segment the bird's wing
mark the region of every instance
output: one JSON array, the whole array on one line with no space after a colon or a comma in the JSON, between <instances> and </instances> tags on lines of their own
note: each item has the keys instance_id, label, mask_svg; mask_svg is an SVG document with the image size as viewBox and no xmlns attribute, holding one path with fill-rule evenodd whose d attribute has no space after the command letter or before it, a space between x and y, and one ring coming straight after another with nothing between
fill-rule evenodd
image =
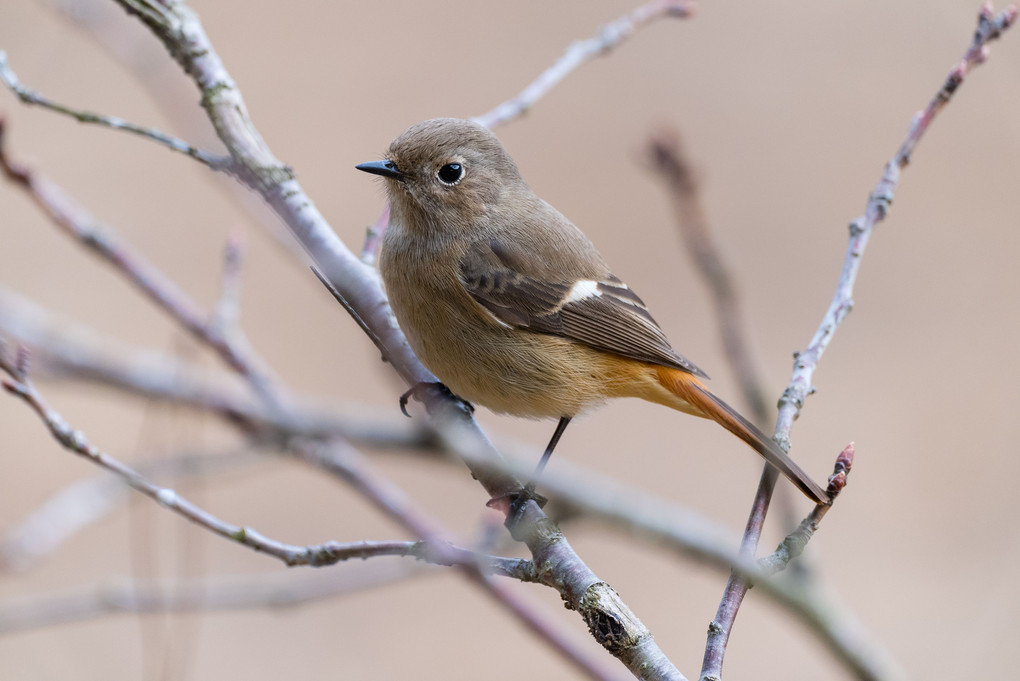
<instances>
[{"instance_id":1,"label":"bird's wing","mask_svg":"<svg viewBox=\"0 0 1020 681\"><path fill-rule=\"evenodd\" d=\"M641 299L618 278L608 273L598 279L579 279L556 281L526 273L528 261L518 247L496 239L474 243L461 259L460 280L469 295L500 322L513 327L559 336L602 350L638 360L676 368L705 378L704 373L674 350Z\"/></svg>"}]
</instances>

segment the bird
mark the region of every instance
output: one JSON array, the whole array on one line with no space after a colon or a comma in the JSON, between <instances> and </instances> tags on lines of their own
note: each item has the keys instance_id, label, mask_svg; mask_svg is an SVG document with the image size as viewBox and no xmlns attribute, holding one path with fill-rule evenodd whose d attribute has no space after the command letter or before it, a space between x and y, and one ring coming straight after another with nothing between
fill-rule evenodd
<instances>
[{"instance_id":1,"label":"bird","mask_svg":"<svg viewBox=\"0 0 1020 681\"><path fill-rule=\"evenodd\" d=\"M705 386L706 374L674 349L640 297L614 273L589 237L527 185L513 159L493 132L475 121L439 117L413 125L393 140L383 160L357 164L355 169L384 178L391 214L377 262L392 311L412 350L447 390L468 403L481 405L495 412L535 419L558 419L556 429L526 490L529 494L570 420L615 398L635 397L716 422L760 454L816 504L829 504L829 495L772 440Z\"/></svg>"}]
</instances>

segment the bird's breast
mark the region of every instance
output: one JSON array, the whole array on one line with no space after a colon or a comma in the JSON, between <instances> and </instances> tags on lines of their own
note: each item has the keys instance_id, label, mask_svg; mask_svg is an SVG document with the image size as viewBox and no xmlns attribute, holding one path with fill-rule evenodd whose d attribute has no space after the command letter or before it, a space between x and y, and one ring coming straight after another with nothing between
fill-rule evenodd
<instances>
[{"instance_id":1,"label":"bird's breast","mask_svg":"<svg viewBox=\"0 0 1020 681\"><path fill-rule=\"evenodd\" d=\"M423 364L458 396L497 412L532 418L556 418L576 415L615 395L607 394L606 371L599 367L612 356L561 338L516 328L499 321L473 300L460 283L458 263L426 248L408 249L405 241L393 248L384 248L380 256L380 269L394 314L410 345Z\"/></svg>"}]
</instances>

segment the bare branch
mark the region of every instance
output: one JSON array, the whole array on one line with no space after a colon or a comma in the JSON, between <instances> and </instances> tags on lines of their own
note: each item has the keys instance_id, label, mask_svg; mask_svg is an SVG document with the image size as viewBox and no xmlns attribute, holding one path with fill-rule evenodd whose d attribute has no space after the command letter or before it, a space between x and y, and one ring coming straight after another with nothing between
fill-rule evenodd
<instances>
[{"instance_id":1,"label":"bare branch","mask_svg":"<svg viewBox=\"0 0 1020 681\"><path fill-rule=\"evenodd\" d=\"M706 565L730 571L757 586L760 592L799 620L807 631L818 638L836 657L862 679L892 679L900 677L888 655L833 604L809 589L809 584L789 583L773 579L750 557L734 551L732 535L710 521L674 503L654 499L645 492L626 488L614 480L605 480L561 460L557 469L543 472L543 486L557 503L566 506L566 512L600 520L627 533ZM604 612L587 610L588 605L608 606L621 639L638 639L649 634L640 623L631 626L625 604L612 602L617 597L611 587L591 584L581 595L571 594L568 604L577 599L581 604L578 609L589 623L603 621ZM835 494L845 485L849 452L843 450L836 459L836 472L830 479L829 492ZM527 475L533 463L509 461L511 472L516 475ZM809 518L820 519L830 506L818 505ZM545 558L536 552L533 559L541 576ZM571 568L570 555L555 556L551 559ZM539 527L539 531L556 531L555 527ZM464 451L461 456L470 457L472 453ZM475 465L486 465L478 458Z\"/></svg>"},{"instance_id":2,"label":"bare branch","mask_svg":"<svg viewBox=\"0 0 1020 681\"><path fill-rule=\"evenodd\" d=\"M135 0L117 0L121 7L142 20L162 42L172 56L195 82L202 94L202 104L218 135L229 151L234 161L233 174L244 184L261 195L303 246L324 276L357 313L386 349L385 357L409 385L437 380L414 355L394 319L375 269L361 262L337 236L297 181L292 170L275 157L252 124L243 98L205 32L197 15L183 1L164 4ZM503 477L479 478L491 496L503 496L523 488L519 481ZM463 418L453 400L436 400L429 409L439 421ZM478 448L497 460L500 455L475 422L467 418L466 427L473 431Z\"/></svg>"},{"instance_id":3,"label":"bare branch","mask_svg":"<svg viewBox=\"0 0 1020 681\"><path fill-rule=\"evenodd\" d=\"M678 133L664 131L650 139L648 156L650 165L666 184L677 220L677 226L696 269L708 288L717 317L717 324L725 353L754 421L760 425L766 424L771 412L766 398L760 371L745 340L749 335L741 312L735 284L718 250L713 242L701 203L697 177L683 149Z\"/></svg>"},{"instance_id":4,"label":"bare branch","mask_svg":"<svg viewBox=\"0 0 1020 681\"><path fill-rule=\"evenodd\" d=\"M401 489L375 473L364 459L356 451L342 443L334 442L327 444L296 440L289 443L288 451L305 461L342 479L360 493L381 511L416 536L420 537L429 550L437 553L430 556L432 562L459 567L470 579L491 597L506 608L530 630L592 679L605 679L614 678L557 628L535 613L531 607L491 579L492 567L484 563L482 558L469 556L461 548L450 554L451 546L443 540L439 524L413 503ZM533 561L520 561L514 574L522 581L542 582Z\"/></svg>"},{"instance_id":5,"label":"bare branch","mask_svg":"<svg viewBox=\"0 0 1020 681\"><path fill-rule=\"evenodd\" d=\"M168 584L132 581L101 585L82 592L24 599L0 605L0 634L23 632L54 625L78 622L121 613L201 612L294 607L389 584L409 578L437 574L430 566L404 564L375 565L371 571L289 573L254 576L234 575L212 579L188 580L182 583ZM552 637L560 636L545 620L538 618L510 591L487 576L485 588L500 592L496 597L517 607L522 618L530 618L525 624ZM580 668L592 679L610 679L615 678L592 660Z\"/></svg>"},{"instance_id":6,"label":"bare branch","mask_svg":"<svg viewBox=\"0 0 1020 681\"><path fill-rule=\"evenodd\" d=\"M579 40L570 45L560 59L546 70L519 94L473 120L487 127L492 128L503 125L527 112L533 105L568 75L580 66L596 57L606 55L634 34L636 30L661 18L669 16L684 18L692 15L695 5L694 0L652 0L601 28L597 36L584 40Z\"/></svg>"},{"instance_id":7,"label":"bare branch","mask_svg":"<svg viewBox=\"0 0 1020 681\"><path fill-rule=\"evenodd\" d=\"M0 540L0 571L23 571L59 548L68 538L107 515L125 501L129 489L116 477L103 473L68 485L52 496L24 518L6 530ZM234 470L266 459L246 451L236 451L223 454L182 454L166 458L144 466L140 471L149 478L193 476L205 476L225 470Z\"/></svg>"},{"instance_id":8,"label":"bare branch","mask_svg":"<svg viewBox=\"0 0 1020 681\"><path fill-rule=\"evenodd\" d=\"M773 554L758 560L758 566L765 575L772 575L786 568L790 562L801 555L824 517L832 506L820 504L815 506L809 514L794 531L787 535ZM842 451L837 458L833 474L829 477L827 492L833 500L847 484L847 477L852 467L855 452L853 443L849 443Z\"/></svg>"},{"instance_id":9,"label":"bare branch","mask_svg":"<svg viewBox=\"0 0 1020 681\"><path fill-rule=\"evenodd\" d=\"M347 405L343 408L330 407L307 398L292 397L285 413L254 399L235 374L201 368L164 353L140 349L57 317L39 306L0 288L0 331L32 349L36 376L94 382L147 398L164 400L216 414L248 434L276 439L281 436L300 435L311 437L343 437L357 443L380 447L405 447L435 451L435 436L420 423L403 418L395 411L385 414L356 405Z\"/></svg>"},{"instance_id":10,"label":"bare branch","mask_svg":"<svg viewBox=\"0 0 1020 681\"><path fill-rule=\"evenodd\" d=\"M4 149L5 127L0 120L0 169L14 185L24 190L58 227L113 267L150 300L193 335L216 351L226 363L247 379L262 398L274 406L280 406L282 398L263 368L264 364L239 337L236 331L228 337L217 324L208 321L198 305L171 279L164 274L150 261L121 240L111 227L99 223L81 206L43 176L11 160Z\"/></svg>"},{"instance_id":11,"label":"bare branch","mask_svg":"<svg viewBox=\"0 0 1020 681\"><path fill-rule=\"evenodd\" d=\"M986 3L979 14L979 25L971 45L960 62L953 68L942 87L925 108L915 115L905 140L893 158L887 163L882 177L870 195L864 214L850 223L850 239L836 291L819 327L807 348L796 355L793 378L781 399L776 439L786 438L807 397L812 391L812 376L820 358L828 346L836 330L853 306L852 293L863 254L874 227L886 217L899 179L900 170L907 165L915 147L937 114L948 102L973 67L983 62L988 54L988 42L996 39L1016 20L1017 10L1013 5L993 17L991 5Z\"/></svg>"},{"instance_id":12,"label":"bare branch","mask_svg":"<svg viewBox=\"0 0 1020 681\"><path fill-rule=\"evenodd\" d=\"M0 80L26 104L40 106L55 112L72 117L81 123L94 124L138 135L156 142L172 150L194 158L214 170L228 169L230 161L229 157L213 154L153 128L148 128L131 123L120 118L77 109L57 103L24 86L10 67L5 52L0 51Z\"/></svg>"},{"instance_id":13,"label":"bare branch","mask_svg":"<svg viewBox=\"0 0 1020 681\"><path fill-rule=\"evenodd\" d=\"M971 44L958 64L954 66L942 87L924 109L915 115L904 141L894 156L886 165L883 175L869 197L864 214L850 224L849 241L840 276L832 301L812 339L805 350L796 354L792 379L781 398L774 437L782 446L789 448L792 425L808 396L813 390L812 379L815 368L837 329L852 307L852 293L863 254L874 227L885 218L899 180L900 170L907 164L916 145L938 112L942 109L959 87L968 72L988 56L988 42L1000 37L1001 33L1016 21L1017 8L1011 5L996 16L990 3L982 6L978 18L978 27ZM739 607L748 587L738 575L729 581L710 629L701 674L702 681L712 681L720 678L728 638ZM776 470L766 465L753 503L741 547L741 554L746 557L754 556L777 477Z\"/></svg>"},{"instance_id":14,"label":"bare branch","mask_svg":"<svg viewBox=\"0 0 1020 681\"><path fill-rule=\"evenodd\" d=\"M223 537L280 559L288 565L324 566L352 559L390 555L414 557L435 564L461 568L494 599L506 607L544 641L592 678L607 681L613 677L586 656L578 646L507 591L492 582L488 575L498 574L532 582L540 581L532 561L479 555L472 551L455 546L441 539L441 530L421 509L415 508L399 488L371 472L362 458L352 449L339 442L326 445L309 441L291 440L291 449L306 460L341 477L385 513L422 539L417 541L339 543L333 541L305 547L289 545L266 537L252 529L228 524L182 497L170 488L156 486L136 471L99 450L46 404L27 376L27 355L19 348L14 361L7 359L4 348L0 348L0 366L12 379L3 382L3 387L26 402L42 419L52 434L64 447L89 459L117 475L131 487L192 522Z\"/></svg>"},{"instance_id":15,"label":"bare branch","mask_svg":"<svg viewBox=\"0 0 1020 681\"><path fill-rule=\"evenodd\" d=\"M411 578L438 573L438 568L420 563L376 563L368 570L282 572L265 575L229 575L216 578L193 579L171 584L127 580L105 583L79 592L29 597L0 604L0 634L16 633L63 624L89 620L121 613L203 612L274 608L292 608L351 593L357 593Z\"/></svg>"},{"instance_id":16,"label":"bare branch","mask_svg":"<svg viewBox=\"0 0 1020 681\"><path fill-rule=\"evenodd\" d=\"M270 539L250 528L228 524L180 496L172 489L156 485L135 470L105 453L89 442L84 433L75 429L58 413L50 408L28 378L26 356L19 351L15 360L8 358L4 349L0 347L0 369L11 377L2 383L4 389L21 399L38 414L55 439L66 449L82 456L116 475L129 486L171 511L216 534L263 553L276 557L288 565L324 566L351 559L385 555L411 556L437 564L458 565L466 563L499 573L534 580L525 560L481 557L468 550L447 544L435 545L422 541L340 543L332 541L310 546L294 546Z\"/></svg>"}]
</instances>

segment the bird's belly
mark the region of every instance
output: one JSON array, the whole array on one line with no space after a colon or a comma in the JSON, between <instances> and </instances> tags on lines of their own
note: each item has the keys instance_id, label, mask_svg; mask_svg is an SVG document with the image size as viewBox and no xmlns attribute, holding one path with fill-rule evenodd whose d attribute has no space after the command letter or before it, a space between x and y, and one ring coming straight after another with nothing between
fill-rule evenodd
<instances>
[{"instance_id":1,"label":"bird's belly","mask_svg":"<svg viewBox=\"0 0 1020 681\"><path fill-rule=\"evenodd\" d=\"M531 418L556 418L576 415L599 405L613 395L613 381L606 381L615 357L562 338L508 327L486 317L477 309L456 309L476 304L468 299L458 303L447 297L441 305L435 305L436 297L426 306L420 301L400 300L399 296L391 300L395 314L412 348L427 368L459 397L497 412Z\"/></svg>"}]
</instances>

